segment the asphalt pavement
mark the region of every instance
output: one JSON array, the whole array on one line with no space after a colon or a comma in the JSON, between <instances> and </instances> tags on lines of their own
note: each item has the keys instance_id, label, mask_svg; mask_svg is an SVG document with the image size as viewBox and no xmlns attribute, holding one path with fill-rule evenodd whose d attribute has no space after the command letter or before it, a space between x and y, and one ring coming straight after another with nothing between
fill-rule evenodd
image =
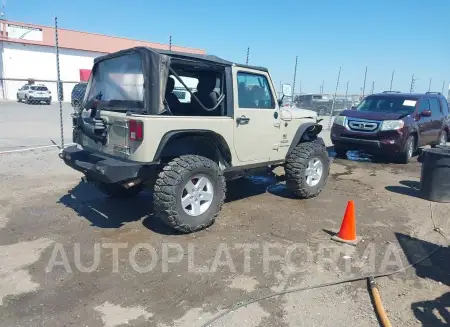
<instances>
[{"instance_id":1,"label":"asphalt pavement","mask_svg":"<svg viewBox=\"0 0 450 327\"><path fill-rule=\"evenodd\" d=\"M450 304L449 251L444 239L433 230L435 225L450 235L449 204L432 204L420 198L418 191L421 165L414 161L407 165L373 162L369 158L350 155L348 159L333 159L327 187L316 199L296 200L284 185L282 168L273 175L264 175L228 183L227 201L215 224L206 230L188 235L177 235L153 215L151 189L133 199L114 201L105 197L94 188L81 182L80 174L65 166L58 157L58 147L53 147L0 154L0 326L79 326L102 327L146 326L165 327L202 327L211 319L248 301L282 291L365 275L402 269L421 259L422 263L391 277L378 279L383 303L394 326L444 326L449 324L448 308ZM231 312L211 323L212 327L221 327L380 326L364 281L266 298ZM0 101L0 146L2 151L57 144L60 137L58 105L38 106L10 103L8 108ZM355 247L333 242L330 235L339 230L348 200L355 200L359 244ZM70 140L70 105L63 105L65 139ZM422 260L441 245L445 245L431 257Z\"/></svg>"}]
</instances>

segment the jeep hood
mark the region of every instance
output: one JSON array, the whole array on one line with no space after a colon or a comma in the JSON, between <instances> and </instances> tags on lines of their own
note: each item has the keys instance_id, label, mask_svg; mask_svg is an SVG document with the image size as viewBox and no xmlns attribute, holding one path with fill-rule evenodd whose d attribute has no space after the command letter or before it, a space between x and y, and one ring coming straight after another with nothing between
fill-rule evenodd
<instances>
[{"instance_id":1,"label":"jeep hood","mask_svg":"<svg viewBox=\"0 0 450 327\"><path fill-rule=\"evenodd\" d=\"M341 116L345 116L351 118L358 118L370 120L396 120L406 116L404 113L399 113L377 112L365 112L353 110L345 110L340 113Z\"/></svg>"},{"instance_id":2,"label":"jeep hood","mask_svg":"<svg viewBox=\"0 0 450 327\"><path fill-rule=\"evenodd\" d=\"M316 112L311 110L297 108L295 107L290 107L287 109L282 109L281 114L282 118L296 119L309 118L317 118L318 116Z\"/></svg>"}]
</instances>

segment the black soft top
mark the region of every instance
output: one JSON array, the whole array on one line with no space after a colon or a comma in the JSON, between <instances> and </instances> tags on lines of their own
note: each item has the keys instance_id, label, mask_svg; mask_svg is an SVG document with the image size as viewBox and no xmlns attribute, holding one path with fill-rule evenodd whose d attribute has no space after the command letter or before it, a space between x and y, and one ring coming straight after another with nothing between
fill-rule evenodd
<instances>
[{"instance_id":1,"label":"black soft top","mask_svg":"<svg viewBox=\"0 0 450 327\"><path fill-rule=\"evenodd\" d=\"M212 55L205 55L184 53L164 50L159 50L146 47L134 47L98 57L94 59L94 64L88 86L88 90L92 80L96 74L99 64L106 60L127 55L133 55L138 54L142 61L142 65L144 81L144 95L143 112L150 114L159 114L165 110L164 101L166 84L169 73L171 62L179 62L188 61L209 64L218 66L238 66L267 72L267 68L243 65L234 63ZM86 92L85 100L87 99L89 92Z\"/></svg>"},{"instance_id":2,"label":"black soft top","mask_svg":"<svg viewBox=\"0 0 450 327\"><path fill-rule=\"evenodd\" d=\"M155 49L147 47L134 47L109 54L95 58L94 63L114 57L133 52L138 52L144 55L150 56L155 55L164 55L169 57L174 58L185 60L207 62L218 65L229 66L235 66L268 72L268 69L264 67L247 65L237 63L225 60L221 58L214 55L209 55L195 54L180 52L165 50Z\"/></svg>"}]
</instances>

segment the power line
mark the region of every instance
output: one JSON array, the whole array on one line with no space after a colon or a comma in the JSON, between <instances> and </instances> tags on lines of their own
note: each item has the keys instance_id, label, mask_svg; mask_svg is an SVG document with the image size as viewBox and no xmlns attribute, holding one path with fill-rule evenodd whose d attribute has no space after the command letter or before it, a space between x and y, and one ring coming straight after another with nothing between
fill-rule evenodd
<instances>
[{"instance_id":1,"label":"power line","mask_svg":"<svg viewBox=\"0 0 450 327\"><path fill-rule=\"evenodd\" d=\"M390 91L392 91L393 83L395 72L396 71L392 71L391 79L390 86Z\"/></svg>"},{"instance_id":2,"label":"power line","mask_svg":"<svg viewBox=\"0 0 450 327\"><path fill-rule=\"evenodd\" d=\"M413 73L411 81L410 92L411 93L413 93L415 85L415 80L416 82L415 75L414 73Z\"/></svg>"},{"instance_id":3,"label":"power line","mask_svg":"<svg viewBox=\"0 0 450 327\"><path fill-rule=\"evenodd\" d=\"M365 93L366 82L367 76L367 67L366 65L364 79L362 94L362 97L364 97Z\"/></svg>"},{"instance_id":4,"label":"power line","mask_svg":"<svg viewBox=\"0 0 450 327\"><path fill-rule=\"evenodd\" d=\"M247 48L246 64L247 65L248 65L249 59L250 47Z\"/></svg>"},{"instance_id":5,"label":"power line","mask_svg":"<svg viewBox=\"0 0 450 327\"><path fill-rule=\"evenodd\" d=\"M292 93L296 92L295 91L295 87L296 79L297 70L298 56L296 56L295 65L294 71L294 75L292 89ZM293 94L292 95L293 97Z\"/></svg>"}]
</instances>

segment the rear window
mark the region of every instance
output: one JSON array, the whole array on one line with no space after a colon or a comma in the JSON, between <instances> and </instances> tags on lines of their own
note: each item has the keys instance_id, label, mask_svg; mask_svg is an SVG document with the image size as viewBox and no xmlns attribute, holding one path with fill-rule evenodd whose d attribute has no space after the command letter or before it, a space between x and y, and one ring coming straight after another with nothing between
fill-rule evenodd
<instances>
[{"instance_id":1,"label":"rear window","mask_svg":"<svg viewBox=\"0 0 450 327\"><path fill-rule=\"evenodd\" d=\"M31 86L31 90L36 91L48 91L48 88L44 86Z\"/></svg>"},{"instance_id":2,"label":"rear window","mask_svg":"<svg viewBox=\"0 0 450 327\"><path fill-rule=\"evenodd\" d=\"M144 95L144 82L141 58L138 54L131 54L105 60L101 62L97 65L93 74L89 91L88 101L92 100L95 98L100 97L102 101L114 101L120 106L120 101L127 101L138 102L143 105Z\"/></svg>"},{"instance_id":3,"label":"rear window","mask_svg":"<svg viewBox=\"0 0 450 327\"><path fill-rule=\"evenodd\" d=\"M403 115L407 115L412 114L415 110L419 99L417 97L387 96L368 96L359 104L356 110L366 112L378 112L395 113Z\"/></svg>"}]
</instances>

